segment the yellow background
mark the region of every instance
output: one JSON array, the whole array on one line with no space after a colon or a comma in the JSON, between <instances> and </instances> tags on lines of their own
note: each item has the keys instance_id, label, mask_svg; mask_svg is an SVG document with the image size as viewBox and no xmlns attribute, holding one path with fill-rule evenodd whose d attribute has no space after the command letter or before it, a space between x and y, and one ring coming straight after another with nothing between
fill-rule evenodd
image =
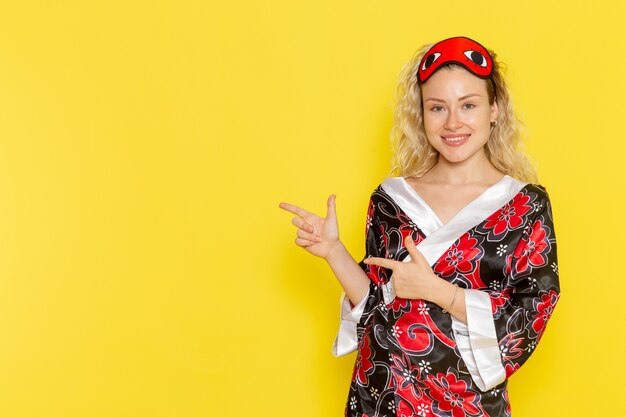
<instances>
[{"instance_id":1,"label":"yellow background","mask_svg":"<svg viewBox=\"0 0 626 417\"><path fill-rule=\"evenodd\" d=\"M336 193L341 236L355 258L363 257L364 222L369 194L387 173L393 96L398 72L419 45L453 35L469 35L495 50L506 64L516 106L529 128L528 152L538 161L541 181L551 194L558 238L562 298L538 350L509 383L514 416L605 416L620 413L625 366L623 242L625 205L624 182L625 5L616 1L554 3L534 0L512 4L493 1L221 1L75 1L3 1L0 16L0 417L284 416L340 416L343 412L355 355L334 359L330 351L337 327L340 289L327 265L295 246L291 215L277 208L280 201L289 201L324 215L327 195Z\"/></svg>"}]
</instances>

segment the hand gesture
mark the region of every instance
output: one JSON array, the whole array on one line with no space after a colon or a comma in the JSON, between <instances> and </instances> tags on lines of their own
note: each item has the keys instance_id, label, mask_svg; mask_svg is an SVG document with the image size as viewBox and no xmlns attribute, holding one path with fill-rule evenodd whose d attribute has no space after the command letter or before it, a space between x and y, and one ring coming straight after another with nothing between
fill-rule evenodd
<instances>
[{"instance_id":1,"label":"hand gesture","mask_svg":"<svg viewBox=\"0 0 626 417\"><path fill-rule=\"evenodd\" d=\"M298 246L302 247L310 253L325 259L328 257L332 250L340 245L338 228L335 205L335 195L330 195L327 201L327 213L326 218L322 218L297 206L282 202L279 205L279 207L298 216L292 219L292 224L298 228L297 235L295 242Z\"/></svg>"},{"instance_id":2,"label":"hand gesture","mask_svg":"<svg viewBox=\"0 0 626 417\"><path fill-rule=\"evenodd\" d=\"M440 279L437 277L424 257L415 245L411 236L407 236L404 242L411 258L411 262L404 262L392 260L384 258L374 257L364 259L364 263L383 267L392 270L393 286L397 297L407 299L421 299L429 301L433 300L433 294Z\"/></svg>"}]
</instances>

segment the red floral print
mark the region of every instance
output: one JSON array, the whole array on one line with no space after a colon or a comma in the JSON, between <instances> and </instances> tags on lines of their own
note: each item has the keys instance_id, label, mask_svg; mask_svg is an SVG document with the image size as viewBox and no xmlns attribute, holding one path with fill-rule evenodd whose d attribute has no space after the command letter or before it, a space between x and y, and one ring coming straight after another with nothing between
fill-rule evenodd
<instances>
[{"instance_id":1,"label":"red floral print","mask_svg":"<svg viewBox=\"0 0 626 417\"><path fill-rule=\"evenodd\" d=\"M547 254L550 244L547 238L547 234L541 218L533 223L528 232L525 233L512 255L516 258L515 267L516 273L521 273L525 272L532 267L541 267L547 263Z\"/></svg>"},{"instance_id":2,"label":"red floral print","mask_svg":"<svg viewBox=\"0 0 626 417\"><path fill-rule=\"evenodd\" d=\"M516 359L524 353L524 349L520 348L523 338L515 338L512 334L508 334L499 342L502 358L505 361Z\"/></svg>"},{"instance_id":3,"label":"red floral print","mask_svg":"<svg viewBox=\"0 0 626 417\"><path fill-rule=\"evenodd\" d=\"M547 321L548 321L552 314L555 306L559 298L559 296L555 291L551 290L546 294L541 295L541 301L536 302L534 318L532 325L533 330L538 334L538 338L540 338L546 326Z\"/></svg>"},{"instance_id":4,"label":"red floral print","mask_svg":"<svg viewBox=\"0 0 626 417\"><path fill-rule=\"evenodd\" d=\"M395 298L391 306L391 309L396 312L400 312L404 310L409 308L409 303L411 302L407 299L397 298Z\"/></svg>"},{"instance_id":5,"label":"red floral print","mask_svg":"<svg viewBox=\"0 0 626 417\"><path fill-rule=\"evenodd\" d=\"M431 352L434 346L434 339L436 338L441 342L450 347L456 346L456 342L448 337L435 324L425 308L425 304L423 300L417 300L411 303L411 309L404 314L397 320L392 332L398 345L407 352L414 354L425 354Z\"/></svg>"},{"instance_id":6,"label":"red floral print","mask_svg":"<svg viewBox=\"0 0 626 417\"><path fill-rule=\"evenodd\" d=\"M373 367L373 363L371 361L372 352L370 344L370 339L368 335L366 335L363 340L363 345L359 350L354 370L353 379L357 378L356 379L357 383L364 386L368 385L368 376L374 371Z\"/></svg>"},{"instance_id":7,"label":"red floral print","mask_svg":"<svg viewBox=\"0 0 626 417\"><path fill-rule=\"evenodd\" d=\"M489 294L491 298L492 312L495 316L499 309L501 309L506 305L509 300L511 291L510 288L507 288L501 292L492 292Z\"/></svg>"},{"instance_id":8,"label":"red floral print","mask_svg":"<svg viewBox=\"0 0 626 417\"><path fill-rule=\"evenodd\" d=\"M481 250L478 246L479 241L468 233L465 233L455 242L437 262L433 268L436 273L443 277L449 277L456 273L467 274L471 273L476 268L476 264L480 254Z\"/></svg>"},{"instance_id":9,"label":"red floral print","mask_svg":"<svg viewBox=\"0 0 626 417\"><path fill-rule=\"evenodd\" d=\"M459 379L455 371L449 369L446 374L438 373L434 376L429 376L427 380L428 390L429 395L433 400L433 411L437 410L446 413L450 413L454 417L477 416L485 414L480 404L480 397L478 393L471 390L465 381Z\"/></svg>"},{"instance_id":10,"label":"red floral print","mask_svg":"<svg viewBox=\"0 0 626 417\"><path fill-rule=\"evenodd\" d=\"M423 396L422 389L426 387L421 381L420 368L413 365L410 358L405 354L400 355L392 354L391 357L392 361L391 368L398 384L398 392L404 397L415 399L419 399Z\"/></svg>"},{"instance_id":11,"label":"red floral print","mask_svg":"<svg viewBox=\"0 0 626 417\"><path fill-rule=\"evenodd\" d=\"M413 240L415 245L417 245L423 240L423 236L418 232L418 228L411 218L402 213L398 213L398 219L401 223L399 227L402 239L400 243L401 247L405 247L404 241L407 236L411 236Z\"/></svg>"},{"instance_id":12,"label":"red floral print","mask_svg":"<svg viewBox=\"0 0 626 417\"><path fill-rule=\"evenodd\" d=\"M373 224L373 222L375 207L374 203L371 199L368 206L368 209L366 219L366 238L370 228Z\"/></svg>"},{"instance_id":13,"label":"red floral print","mask_svg":"<svg viewBox=\"0 0 626 417\"><path fill-rule=\"evenodd\" d=\"M530 196L522 193L519 193L511 202L506 204L501 208L488 217L483 227L486 229L490 229L495 236L503 234L504 232L514 230L522 226L524 222L524 215L532 209L532 205L528 204L530 201Z\"/></svg>"},{"instance_id":14,"label":"red floral print","mask_svg":"<svg viewBox=\"0 0 626 417\"><path fill-rule=\"evenodd\" d=\"M479 258L476 262L476 265L473 271L469 274L463 276L469 284L466 288L475 289L482 289L486 287L486 286L481 277L480 272L480 268L479 268L481 260Z\"/></svg>"},{"instance_id":15,"label":"red floral print","mask_svg":"<svg viewBox=\"0 0 626 417\"><path fill-rule=\"evenodd\" d=\"M391 304L387 303L381 285L388 282L393 270L362 264L372 282L356 331L358 351L345 412L346 417L380 416L409 417L450 417L511 416L506 381L482 391L477 387L476 375L468 372L456 344L454 323L441 306L424 300L396 298ZM520 368L535 350L558 299L559 287L556 251L557 247L548 196L540 186L528 184L495 213L485 216L481 222L454 233L455 239L448 248L436 248L438 259L431 265L438 276L464 289L481 291L489 295L499 352L494 358L494 366L502 366L502 373L509 377ZM408 255L403 239L410 236L417 245L431 236L432 230L425 234L420 217L413 218L398 205L391 192L395 189L379 187L372 195L372 202L368 207L368 229L365 255L401 261ZM431 241L436 245L441 236L438 232Z\"/></svg>"},{"instance_id":16,"label":"red floral print","mask_svg":"<svg viewBox=\"0 0 626 417\"><path fill-rule=\"evenodd\" d=\"M511 376L513 374L520 368L520 364L518 363L509 362L505 363L505 373L507 377L507 378Z\"/></svg>"}]
</instances>

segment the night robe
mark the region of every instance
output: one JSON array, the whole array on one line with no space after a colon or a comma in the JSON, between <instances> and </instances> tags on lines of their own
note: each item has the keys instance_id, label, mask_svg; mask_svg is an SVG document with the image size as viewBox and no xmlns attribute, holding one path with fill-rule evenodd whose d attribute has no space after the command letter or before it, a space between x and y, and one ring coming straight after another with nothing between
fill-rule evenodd
<instances>
[{"instance_id":1,"label":"night robe","mask_svg":"<svg viewBox=\"0 0 626 417\"><path fill-rule=\"evenodd\" d=\"M507 380L529 357L536 348L559 297L559 286L555 237L550 201L544 186L519 181L507 175L462 209L445 225L403 177L386 178L372 193L368 208L366 228L366 257L381 257L406 262L411 260L403 241L410 235L439 278L456 284L465 292L467 325L455 319L436 304L419 299L411 300L395 297L391 280L392 271L378 266L359 263L370 279L369 292L356 307L342 294L340 327L332 352L339 356L358 350L345 411L348 417L419 416L510 416Z\"/></svg>"}]
</instances>

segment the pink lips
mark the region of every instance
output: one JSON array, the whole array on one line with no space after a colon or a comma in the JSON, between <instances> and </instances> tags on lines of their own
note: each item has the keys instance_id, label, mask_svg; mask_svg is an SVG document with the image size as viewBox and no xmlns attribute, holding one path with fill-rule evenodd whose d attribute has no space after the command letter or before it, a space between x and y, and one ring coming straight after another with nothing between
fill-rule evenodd
<instances>
[{"instance_id":1,"label":"pink lips","mask_svg":"<svg viewBox=\"0 0 626 417\"><path fill-rule=\"evenodd\" d=\"M453 147L457 147L462 145L467 142L469 138L472 135L468 134L466 135L448 135L442 136L443 142L447 145ZM459 138L463 138L464 139L459 139Z\"/></svg>"}]
</instances>

